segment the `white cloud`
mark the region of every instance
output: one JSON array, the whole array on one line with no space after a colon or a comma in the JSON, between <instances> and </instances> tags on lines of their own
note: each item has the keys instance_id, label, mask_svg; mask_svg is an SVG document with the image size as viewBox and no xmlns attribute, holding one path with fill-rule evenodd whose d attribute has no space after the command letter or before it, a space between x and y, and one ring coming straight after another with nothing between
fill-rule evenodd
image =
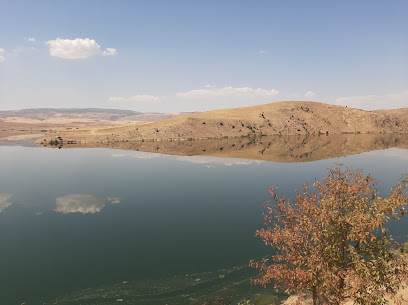
<instances>
[{"instance_id":1,"label":"white cloud","mask_svg":"<svg viewBox=\"0 0 408 305\"><path fill-rule=\"evenodd\" d=\"M207 83L204 87L208 89L211 88L215 87L215 86L209 83Z\"/></svg>"},{"instance_id":2,"label":"white cloud","mask_svg":"<svg viewBox=\"0 0 408 305\"><path fill-rule=\"evenodd\" d=\"M307 91L304 96L304 97L309 98L314 98L316 95L317 94L312 91Z\"/></svg>"},{"instance_id":3,"label":"white cloud","mask_svg":"<svg viewBox=\"0 0 408 305\"><path fill-rule=\"evenodd\" d=\"M114 102L156 102L160 101L160 98L156 96L150 95L134 95L136 96L124 97L111 97L110 96L109 101Z\"/></svg>"},{"instance_id":4,"label":"white cloud","mask_svg":"<svg viewBox=\"0 0 408 305\"><path fill-rule=\"evenodd\" d=\"M117 55L116 49L110 48L105 49L105 51L101 52L101 48L99 44L93 39L88 38L82 39L83 38L70 39L66 39L56 38L58 39L46 41L46 43L49 47L49 55L65 59L82 59L101 54L104 55Z\"/></svg>"},{"instance_id":5,"label":"white cloud","mask_svg":"<svg viewBox=\"0 0 408 305\"><path fill-rule=\"evenodd\" d=\"M257 53L260 55L266 55L268 52L266 50L262 50L262 49Z\"/></svg>"},{"instance_id":6,"label":"white cloud","mask_svg":"<svg viewBox=\"0 0 408 305\"><path fill-rule=\"evenodd\" d=\"M5 58L3 54L5 53L5 50L1 48L0 49L0 63L5 62Z\"/></svg>"},{"instance_id":7,"label":"white cloud","mask_svg":"<svg viewBox=\"0 0 408 305\"><path fill-rule=\"evenodd\" d=\"M10 206L11 206L11 202L10 204L9 200L12 195L13 194L1 193L0 194L0 213L5 209Z\"/></svg>"},{"instance_id":8,"label":"white cloud","mask_svg":"<svg viewBox=\"0 0 408 305\"><path fill-rule=\"evenodd\" d=\"M176 96L180 98L197 99L207 98L228 97L240 97L255 98L259 97L266 98L275 97L279 95L279 90L273 89L269 90L260 88L255 89L248 87L223 87L225 88L213 89L199 89L177 93Z\"/></svg>"},{"instance_id":9,"label":"white cloud","mask_svg":"<svg viewBox=\"0 0 408 305\"><path fill-rule=\"evenodd\" d=\"M107 202L114 204L120 203L120 197L114 197L100 198L90 195L74 194L70 194L70 195L58 197L56 199L56 207L55 211L65 214L72 213L91 213L93 214L101 211L105 206Z\"/></svg>"},{"instance_id":10,"label":"white cloud","mask_svg":"<svg viewBox=\"0 0 408 305\"><path fill-rule=\"evenodd\" d=\"M24 52L24 48L20 47L18 47L11 50L12 54L12 55L16 56L19 55L19 54Z\"/></svg>"},{"instance_id":11,"label":"white cloud","mask_svg":"<svg viewBox=\"0 0 408 305\"><path fill-rule=\"evenodd\" d=\"M372 95L358 96L344 97L340 97L336 99L336 104L349 107L363 109L367 110L384 109L388 109L403 108L408 107L408 91L402 91L404 92L381 95Z\"/></svg>"},{"instance_id":12,"label":"white cloud","mask_svg":"<svg viewBox=\"0 0 408 305\"><path fill-rule=\"evenodd\" d=\"M25 38L26 41L34 43L35 41L36 43L36 39L33 37L32 37Z\"/></svg>"},{"instance_id":13,"label":"white cloud","mask_svg":"<svg viewBox=\"0 0 408 305\"><path fill-rule=\"evenodd\" d=\"M105 51L102 52L102 55L105 56L116 56L118 53L116 49L112 48L106 48Z\"/></svg>"}]
</instances>

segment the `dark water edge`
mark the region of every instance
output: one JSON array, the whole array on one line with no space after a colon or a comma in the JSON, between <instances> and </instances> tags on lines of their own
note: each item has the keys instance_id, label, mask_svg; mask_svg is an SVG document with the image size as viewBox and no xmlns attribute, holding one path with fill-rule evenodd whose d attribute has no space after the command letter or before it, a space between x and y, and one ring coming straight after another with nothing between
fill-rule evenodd
<instances>
[{"instance_id":1,"label":"dark water edge","mask_svg":"<svg viewBox=\"0 0 408 305\"><path fill-rule=\"evenodd\" d=\"M256 276L255 272L246 266L241 266L228 269L223 269L211 272L181 275L138 282L125 281L109 286L101 286L97 288L83 290L61 297L50 300L42 300L43 304L58 304L69 305L73 304L96 305L112 304L115 302L120 302L120 304L138 304L142 305L165 304L171 305L184 304L198 305L199 304L244 304L248 301L253 302L250 304L278 304L288 296L283 293L279 293L272 288L267 289L257 286L251 284L250 278Z\"/></svg>"}]
</instances>

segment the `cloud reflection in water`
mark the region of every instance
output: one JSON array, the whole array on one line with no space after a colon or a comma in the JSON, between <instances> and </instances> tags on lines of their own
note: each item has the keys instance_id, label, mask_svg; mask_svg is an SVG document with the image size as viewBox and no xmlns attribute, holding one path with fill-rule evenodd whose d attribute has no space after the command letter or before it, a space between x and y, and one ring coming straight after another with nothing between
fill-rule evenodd
<instances>
[{"instance_id":1,"label":"cloud reflection in water","mask_svg":"<svg viewBox=\"0 0 408 305\"><path fill-rule=\"evenodd\" d=\"M217 157L199 156L181 156L176 158L178 159L176 160L180 161L199 164L223 165L226 166L238 165L242 165L259 164L264 162L265 161L247 159L233 158L221 158Z\"/></svg>"},{"instance_id":2,"label":"cloud reflection in water","mask_svg":"<svg viewBox=\"0 0 408 305\"><path fill-rule=\"evenodd\" d=\"M105 206L107 202L114 204L120 204L120 197L115 197L99 198L91 195L81 194L71 194L66 196L56 197L56 207L55 211L65 214L74 213L84 213L82 214L90 213L94 214L100 212Z\"/></svg>"},{"instance_id":3,"label":"cloud reflection in water","mask_svg":"<svg viewBox=\"0 0 408 305\"><path fill-rule=\"evenodd\" d=\"M126 157L140 159L150 159L157 158L161 157L161 155L157 153L143 152L122 152L120 153L114 153L113 152L112 157L119 158Z\"/></svg>"},{"instance_id":4,"label":"cloud reflection in water","mask_svg":"<svg viewBox=\"0 0 408 305\"><path fill-rule=\"evenodd\" d=\"M10 206L13 203L9 202L9 200L12 195L13 194L4 193L0 193L0 213L5 209Z\"/></svg>"}]
</instances>

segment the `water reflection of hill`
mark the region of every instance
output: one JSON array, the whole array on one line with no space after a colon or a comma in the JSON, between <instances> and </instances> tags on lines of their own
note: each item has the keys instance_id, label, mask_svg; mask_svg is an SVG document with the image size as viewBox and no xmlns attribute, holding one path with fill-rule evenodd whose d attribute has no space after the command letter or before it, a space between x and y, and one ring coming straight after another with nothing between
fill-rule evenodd
<instances>
[{"instance_id":1,"label":"water reflection of hill","mask_svg":"<svg viewBox=\"0 0 408 305\"><path fill-rule=\"evenodd\" d=\"M251 159L278 162L307 162L356 154L365 152L390 148L395 148L408 149L408 135L390 134L341 134L343 135L289 136L279 136L255 138L237 138L182 141L138 142L120 142L105 144L95 144L83 145L71 144L65 145L61 148L91 148L101 147L125 150L139 151L174 155L189 156L208 156L226 158L234 158Z\"/></svg>"}]
</instances>

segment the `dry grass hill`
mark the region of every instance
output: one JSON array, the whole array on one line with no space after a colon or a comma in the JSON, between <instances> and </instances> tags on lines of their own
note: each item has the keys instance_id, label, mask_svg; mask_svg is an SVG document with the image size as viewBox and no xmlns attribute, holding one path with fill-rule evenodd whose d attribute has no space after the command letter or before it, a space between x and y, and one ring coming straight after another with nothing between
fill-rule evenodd
<instances>
[{"instance_id":1,"label":"dry grass hill","mask_svg":"<svg viewBox=\"0 0 408 305\"><path fill-rule=\"evenodd\" d=\"M251 136L260 135L296 135L319 134L366 133L408 133L408 108L393 110L367 111L339 106L313 102L278 102L263 105L239 108L217 110L193 114L154 122L117 127L80 129L47 134L44 138L35 143L40 144L47 143L51 141L69 143L105 143L142 141L181 140Z\"/></svg>"},{"instance_id":2,"label":"dry grass hill","mask_svg":"<svg viewBox=\"0 0 408 305\"><path fill-rule=\"evenodd\" d=\"M120 126L139 123L144 123L171 118L192 113L171 113L167 114L157 113L144 113L127 110L91 108L83 109L77 109L73 108L67 109L41 108L35 109L28 109L4 111L0 111L0 143L26 142L31 139L30 142L43 136L48 132L59 132L62 130L67 130L83 128L98 128L110 126Z\"/></svg>"}]
</instances>

